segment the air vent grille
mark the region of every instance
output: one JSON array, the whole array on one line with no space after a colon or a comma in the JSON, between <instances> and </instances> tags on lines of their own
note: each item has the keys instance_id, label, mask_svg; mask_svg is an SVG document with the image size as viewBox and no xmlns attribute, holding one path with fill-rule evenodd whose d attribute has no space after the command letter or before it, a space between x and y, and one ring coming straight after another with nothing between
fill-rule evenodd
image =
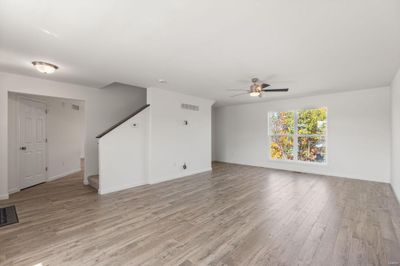
<instances>
[{"instance_id":1,"label":"air vent grille","mask_svg":"<svg viewBox=\"0 0 400 266\"><path fill-rule=\"evenodd\" d=\"M72 109L74 110L78 110L76 111L80 110L80 106L75 104L72 104Z\"/></svg>"},{"instance_id":2,"label":"air vent grille","mask_svg":"<svg viewBox=\"0 0 400 266\"><path fill-rule=\"evenodd\" d=\"M183 103L181 105L182 110L183 109L194 111L199 111L199 106L189 104Z\"/></svg>"}]
</instances>

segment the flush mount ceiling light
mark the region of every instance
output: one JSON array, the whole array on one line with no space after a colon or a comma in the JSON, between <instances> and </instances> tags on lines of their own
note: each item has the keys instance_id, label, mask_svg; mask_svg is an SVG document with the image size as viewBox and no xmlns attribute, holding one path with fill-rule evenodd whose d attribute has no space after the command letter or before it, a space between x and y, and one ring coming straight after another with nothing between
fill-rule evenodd
<instances>
[{"instance_id":1,"label":"flush mount ceiling light","mask_svg":"<svg viewBox=\"0 0 400 266\"><path fill-rule=\"evenodd\" d=\"M32 63L36 70L42 73L49 74L54 73L58 68L58 66L45 62L37 61L33 61Z\"/></svg>"}]
</instances>

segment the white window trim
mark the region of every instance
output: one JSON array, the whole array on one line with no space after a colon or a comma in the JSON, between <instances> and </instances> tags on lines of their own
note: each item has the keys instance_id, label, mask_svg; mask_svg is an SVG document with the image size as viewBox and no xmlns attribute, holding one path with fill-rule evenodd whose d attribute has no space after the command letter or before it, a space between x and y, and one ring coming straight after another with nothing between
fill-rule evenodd
<instances>
[{"instance_id":1,"label":"white window trim","mask_svg":"<svg viewBox=\"0 0 400 266\"><path fill-rule=\"evenodd\" d=\"M306 108L294 110L282 111L272 111L268 112L268 117L267 121L268 125L268 154L269 161L281 163L289 163L309 165L313 165L324 166L328 165L328 107L316 107L314 108ZM326 121L326 131L324 135L314 134L307 135L305 134L298 134L298 114L300 111L307 110L319 109L320 108L325 108L327 116ZM325 160L324 162L302 161L298 159L298 137L325 137L325 150L326 148ZM275 113L278 112L294 112L294 134L270 134L270 113ZM271 138L275 136L277 137L280 136L286 136L293 137L293 160L285 159L275 159L271 157L270 144L271 146Z\"/></svg>"}]
</instances>

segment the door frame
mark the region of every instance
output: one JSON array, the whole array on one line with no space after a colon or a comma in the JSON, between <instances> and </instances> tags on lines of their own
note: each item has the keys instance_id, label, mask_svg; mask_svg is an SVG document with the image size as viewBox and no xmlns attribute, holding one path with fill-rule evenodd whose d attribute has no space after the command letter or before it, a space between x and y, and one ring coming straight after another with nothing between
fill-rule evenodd
<instances>
[{"instance_id":1,"label":"door frame","mask_svg":"<svg viewBox=\"0 0 400 266\"><path fill-rule=\"evenodd\" d=\"M45 137L47 140L47 124L48 120L47 115L47 103L44 101L26 96L24 95L18 95L17 98L17 113L16 111L17 125L16 127L17 131L17 145L16 149L18 149L17 154L17 166L18 184L19 190L24 189L22 188L23 184L21 173L21 165L19 149L21 146L21 116L22 118L21 111L21 104L22 100L26 100L44 104L46 109L45 124ZM47 169L48 161L48 146L46 141L45 144L45 161L46 167ZM45 180L47 183L48 179L48 171L45 171Z\"/></svg>"}]
</instances>

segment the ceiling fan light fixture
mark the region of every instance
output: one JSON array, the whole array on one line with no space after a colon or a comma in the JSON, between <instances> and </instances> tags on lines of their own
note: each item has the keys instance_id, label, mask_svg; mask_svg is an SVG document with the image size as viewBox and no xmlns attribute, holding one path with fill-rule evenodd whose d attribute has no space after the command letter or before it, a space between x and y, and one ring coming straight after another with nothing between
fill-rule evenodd
<instances>
[{"instance_id":1,"label":"ceiling fan light fixture","mask_svg":"<svg viewBox=\"0 0 400 266\"><path fill-rule=\"evenodd\" d=\"M255 97L259 96L260 94L260 92L254 91L252 92L250 92L250 96Z\"/></svg>"},{"instance_id":2,"label":"ceiling fan light fixture","mask_svg":"<svg viewBox=\"0 0 400 266\"><path fill-rule=\"evenodd\" d=\"M49 74L51 74L55 72L58 68L59 67L55 65L50 63L39 61L33 61L32 63L36 70L42 73Z\"/></svg>"},{"instance_id":3,"label":"ceiling fan light fixture","mask_svg":"<svg viewBox=\"0 0 400 266\"><path fill-rule=\"evenodd\" d=\"M266 94L263 93L272 92L286 92L290 90L288 88L274 89L265 89L271 86L270 84L264 83L259 83L259 81L256 77L251 80L252 83L248 89L231 89L229 90L238 91L242 91L242 93L230 96L230 97L234 97L239 96L246 94L252 96L250 97L255 97L264 98L262 97Z\"/></svg>"}]
</instances>

